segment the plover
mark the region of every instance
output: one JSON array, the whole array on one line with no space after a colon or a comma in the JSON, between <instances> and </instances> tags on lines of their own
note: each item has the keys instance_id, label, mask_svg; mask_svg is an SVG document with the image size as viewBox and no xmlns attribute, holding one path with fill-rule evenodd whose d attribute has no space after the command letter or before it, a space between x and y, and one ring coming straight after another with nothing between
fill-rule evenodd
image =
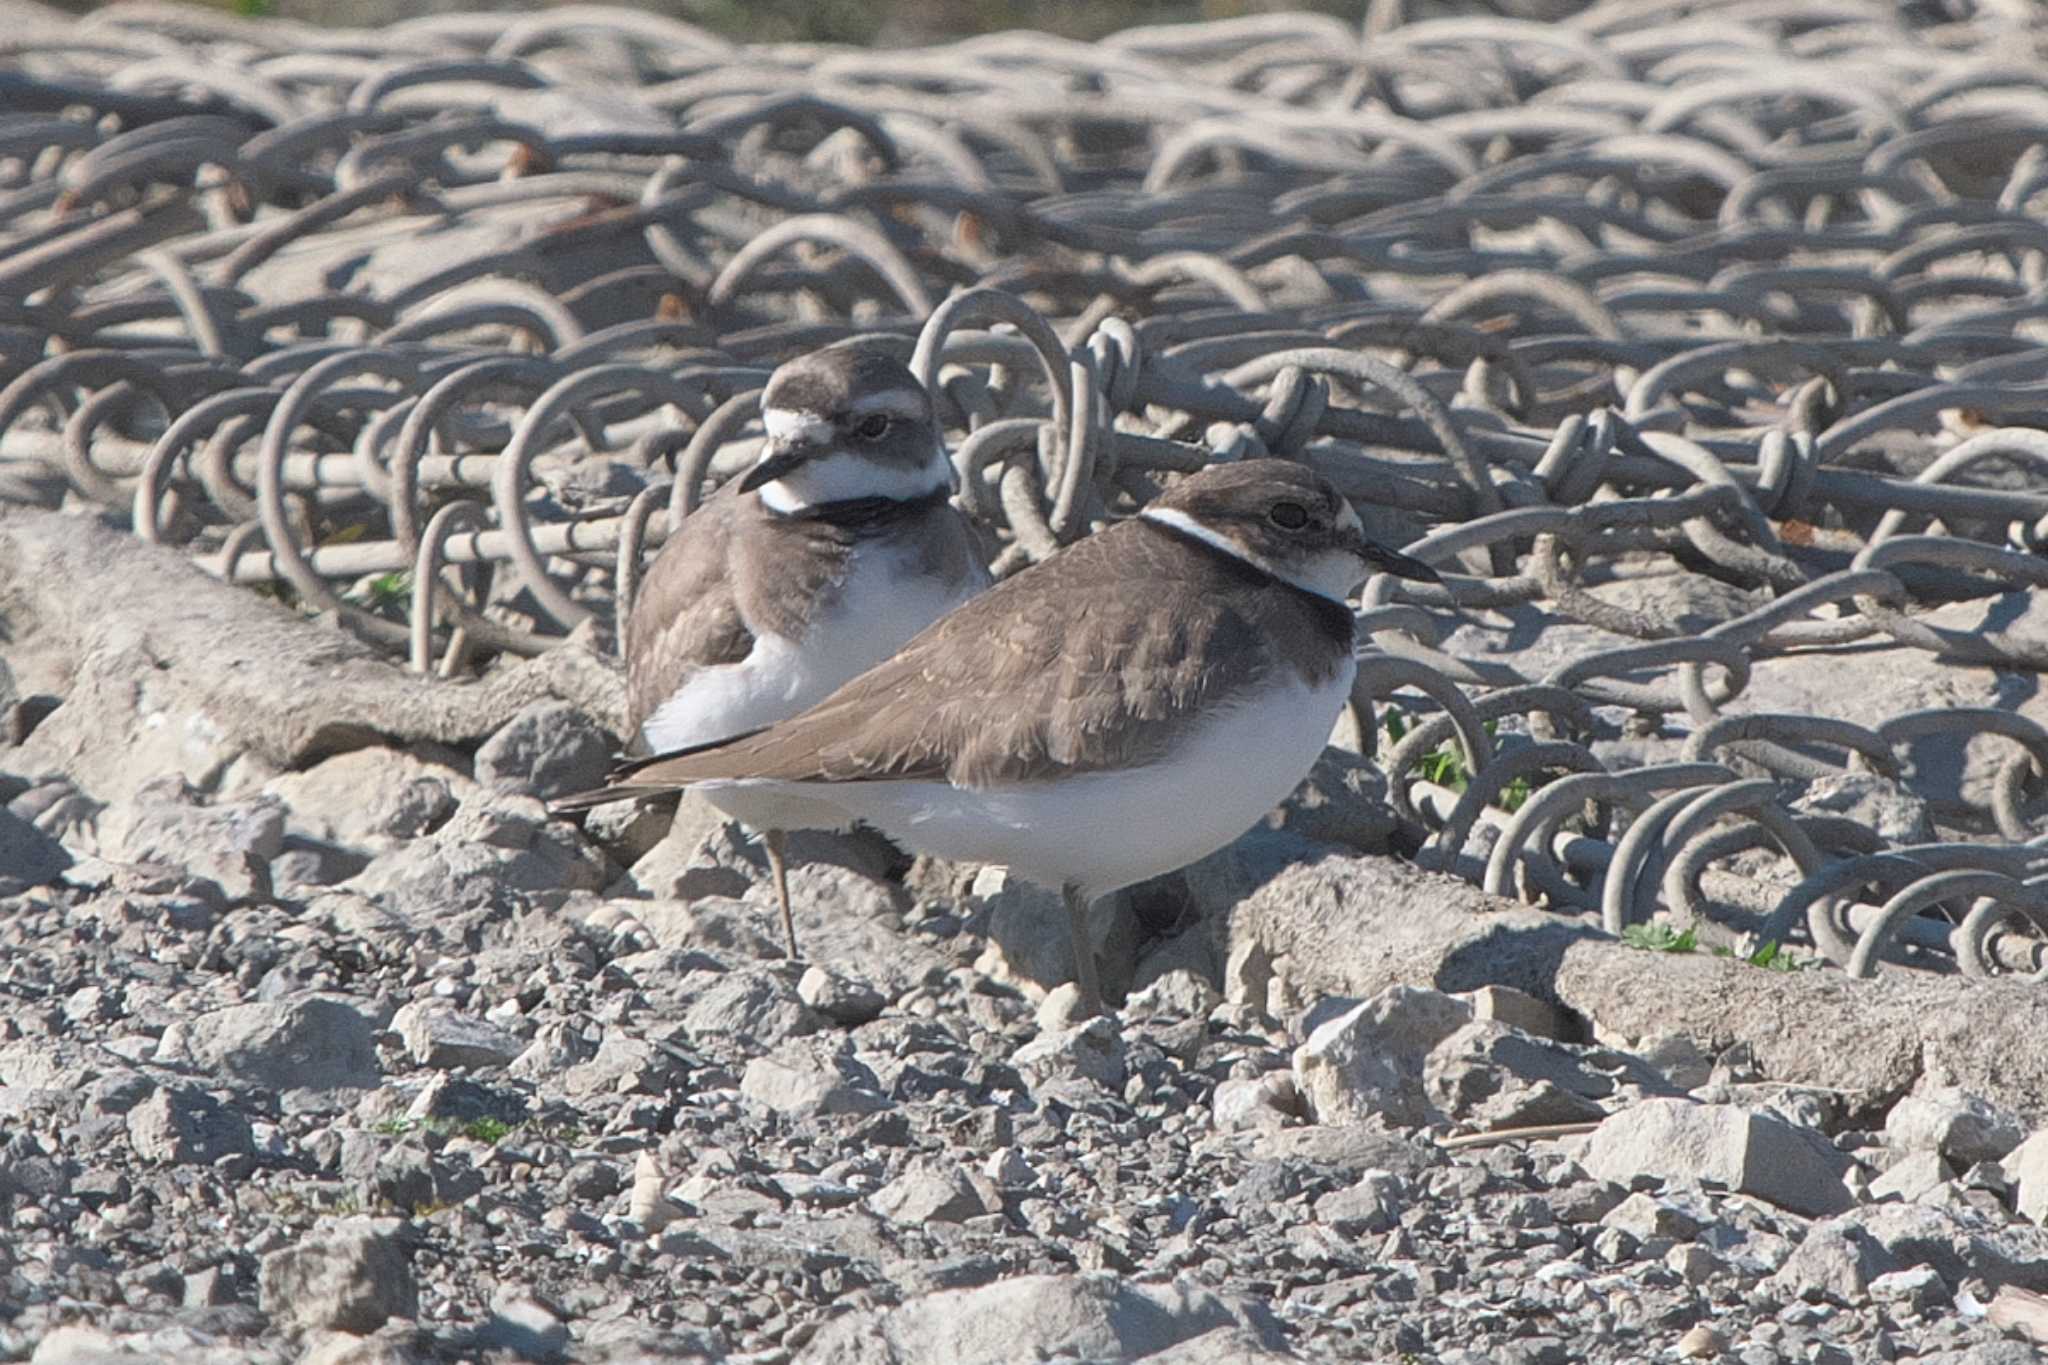
<instances>
[{"instance_id":1,"label":"plover","mask_svg":"<svg viewBox=\"0 0 2048 1365\"><path fill-rule=\"evenodd\" d=\"M624 633L630 730L656 755L718 743L796 715L890 655L930 623L989 585L973 531L949 501L953 478L929 396L906 367L870 343L832 346L791 360L773 372L760 400L767 441L759 462L707 499L663 546L633 605ZM703 793L716 808L763 835L790 956L798 956L782 840L783 823L747 788L729 787Z\"/></svg>"},{"instance_id":2,"label":"plover","mask_svg":"<svg viewBox=\"0 0 2048 1365\"><path fill-rule=\"evenodd\" d=\"M1211 466L1187 478L1139 513L1065 549L969 601L807 712L737 740L633 763L613 775L615 797L689 786L723 802L743 795L783 826L868 824L909 848L960 861L996 864L1064 894L1084 1009L1103 1008L1085 920L1093 899L1202 858L1250 828L1298 786L1324 748L1356 675L1350 593L1375 570L1434 582L1430 566L1369 541L1355 512L1327 480L1298 463L1258 460Z\"/></svg>"}]
</instances>

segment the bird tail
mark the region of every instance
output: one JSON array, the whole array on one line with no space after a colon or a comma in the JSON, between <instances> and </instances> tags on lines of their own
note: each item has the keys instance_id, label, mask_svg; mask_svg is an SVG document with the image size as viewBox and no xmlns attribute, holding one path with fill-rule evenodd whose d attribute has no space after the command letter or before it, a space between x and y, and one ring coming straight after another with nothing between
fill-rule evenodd
<instances>
[{"instance_id":1,"label":"bird tail","mask_svg":"<svg viewBox=\"0 0 2048 1365\"><path fill-rule=\"evenodd\" d=\"M651 768L702 755L711 755L760 734L765 726L720 739L620 763L608 775L605 786L560 797L549 804L550 813L561 815L578 813L618 801L671 794L698 781L734 775L723 771L723 765L708 765L722 770L695 773L665 771L649 779L633 780Z\"/></svg>"}]
</instances>

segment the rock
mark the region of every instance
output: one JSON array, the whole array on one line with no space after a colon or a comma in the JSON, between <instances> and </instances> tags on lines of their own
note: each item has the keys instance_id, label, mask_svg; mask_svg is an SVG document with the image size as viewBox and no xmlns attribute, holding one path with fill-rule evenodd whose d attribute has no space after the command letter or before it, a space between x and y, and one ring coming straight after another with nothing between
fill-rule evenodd
<instances>
[{"instance_id":1,"label":"rock","mask_svg":"<svg viewBox=\"0 0 2048 1365\"><path fill-rule=\"evenodd\" d=\"M1689 1214L1671 1202L1638 1192L1630 1195L1599 1219L1603 1226L1620 1228L1644 1243L1657 1237L1686 1242L1699 1233L1700 1223Z\"/></svg>"},{"instance_id":2,"label":"rock","mask_svg":"<svg viewBox=\"0 0 2048 1365\"><path fill-rule=\"evenodd\" d=\"M430 835L450 818L462 802L479 794L477 785L453 767L406 751L373 746L335 755L302 772L286 773L267 782L262 791L282 801L288 809L288 828L304 836L348 847L387 848L394 842Z\"/></svg>"},{"instance_id":3,"label":"rock","mask_svg":"<svg viewBox=\"0 0 2048 1365\"><path fill-rule=\"evenodd\" d=\"M1674 1348L1676 1355L1686 1359L1710 1359L1723 1353L1727 1348L1727 1340L1723 1335L1705 1324L1697 1324L1685 1332L1679 1339Z\"/></svg>"},{"instance_id":4,"label":"rock","mask_svg":"<svg viewBox=\"0 0 2048 1365\"><path fill-rule=\"evenodd\" d=\"M975 876L970 897L970 909L986 919L988 943L974 967L985 975L1033 992L1046 991L1075 979L1069 918L1061 893L1024 880L999 867L985 867ZM1131 989L1140 933L1127 895L1119 894L1100 899L1091 907L1089 923L1103 993L1108 1000L1119 1000Z\"/></svg>"},{"instance_id":5,"label":"rock","mask_svg":"<svg viewBox=\"0 0 2048 1365\"><path fill-rule=\"evenodd\" d=\"M1813 1224L1790 1256L1765 1284L1783 1297L1818 1302L1827 1299L1852 1306L1864 1300L1874 1279L1906 1268L1905 1264L1852 1216L1826 1219Z\"/></svg>"},{"instance_id":6,"label":"rock","mask_svg":"<svg viewBox=\"0 0 2048 1365\"><path fill-rule=\"evenodd\" d=\"M342 1332L312 1333L306 1353L299 1357L295 1365L425 1365L434 1357L417 1346L415 1339L421 1334L409 1325L402 1325L395 1333L390 1327L368 1337Z\"/></svg>"},{"instance_id":7,"label":"rock","mask_svg":"<svg viewBox=\"0 0 2048 1365\"><path fill-rule=\"evenodd\" d=\"M1049 1083L1075 1079L1084 1080L1112 1092L1121 1092L1127 1078L1126 1059L1123 1039L1111 1020L1098 1016L1076 1026L1041 1035L1014 1051L1009 1062L1033 1089Z\"/></svg>"},{"instance_id":8,"label":"rock","mask_svg":"<svg viewBox=\"0 0 2048 1365\"><path fill-rule=\"evenodd\" d=\"M132 804L114 805L100 818L98 843L101 855L130 863L159 864L180 868L192 876L216 883L230 903L267 900L272 894L270 863L283 852L286 822L284 808L272 797L209 806L201 804L202 796L177 776L150 783L135 794Z\"/></svg>"},{"instance_id":9,"label":"rock","mask_svg":"<svg viewBox=\"0 0 2048 1365\"><path fill-rule=\"evenodd\" d=\"M1886 1118L1885 1135L1890 1144L1903 1150L1934 1150L1962 1168L1980 1161L1998 1161L2015 1148L2027 1134L2018 1117L1981 1097L1966 1093L1958 1087L1948 1086L1908 1095L1898 1100Z\"/></svg>"},{"instance_id":10,"label":"rock","mask_svg":"<svg viewBox=\"0 0 2048 1365\"><path fill-rule=\"evenodd\" d=\"M487 740L475 754L476 781L489 789L535 796L545 801L602 786L613 764L614 740L578 708L556 701L538 701L524 708Z\"/></svg>"},{"instance_id":11,"label":"rock","mask_svg":"<svg viewBox=\"0 0 2048 1365\"><path fill-rule=\"evenodd\" d=\"M301 1333L328 1329L361 1334L373 1333L389 1319L417 1317L418 1295L409 1256L390 1229L396 1225L374 1220L353 1219L317 1228L302 1241L266 1255L261 1262L260 1295L262 1310L283 1328Z\"/></svg>"},{"instance_id":12,"label":"rock","mask_svg":"<svg viewBox=\"0 0 2048 1365\"><path fill-rule=\"evenodd\" d=\"M482 1084L466 1077L434 1075L415 1095L406 1107L405 1116L413 1122L464 1125L483 1120L512 1125L525 1121L529 1115L527 1102L520 1094Z\"/></svg>"},{"instance_id":13,"label":"rock","mask_svg":"<svg viewBox=\"0 0 2048 1365\"><path fill-rule=\"evenodd\" d=\"M0 805L0 897L19 895L30 888L54 882L74 861L60 842L26 819Z\"/></svg>"},{"instance_id":14,"label":"rock","mask_svg":"<svg viewBox=\"0 0 2048 1365\"><path fill-rule=\"evenodd\" d=\"M2048 1290L2048 1230L2020 1223L2006 1223L1969 1210L1941 1208L1922 1203L1910 1204L1889 1203L1862 1207L1854 1215L1865 1229L1905 1265L1930 1265L1951 1285L1979 1278L1995 1287L2009 1284L2039 1292Z\"/></svg>"},{"instance_id":15,"label":"rock","mask_svg":"<svg viewBox=\"0 0 2048 1365\"><path fill-rule=\"evenodd\" d=\"M1868 1195L1875 1202L1889 1198L1912 1202L1920 1199L1955 1177L1955 1172L1935 1149L1922 1149L1908 1152L1885 1168L1882 1174L1870 1182Z\"/></svg>"},{"instance_id":16,"label":"rock","mask_svg":"<svg viewBox=\"0 0 2048 1365\"><path fill-rule=\"evenodd\" d=\"M1471 1019L1469 1005L1441 992L1394 986L1316 1028L1293 1056L1293 1072L1310 1114L1317 1123L1346 1123L1376 1116L1401 1127L1429 1123L1433 1116L1423 1085L1423 1062L1429 1051Z\"/></svg>"},{"instance_id":17,"label":"rock","mask_svg":"<svg viewBox=\"0 0 2048 1365\"><path fill-rule=\"evenodd\" d=\"M1148 956L1140 962L1139 977L1143 982L1142 988L1126 998L1122 1012L1129 1019L1154 1018L1203 1019L1213 1012L1221 997L1207 974L1183 967L1168 967L1147 975L1160 961L1154 956Z\"/></svg>"},{"instance_id":18,"label":"rock","mask_svg":"<svg viewBox=\"0 0 2048 1365\"><path fill-rule=\"evenodd\" d=\"M1328 845L1363 854L1387 853L1396 822L1387 795L1386 778L1379 766L1351 749L1327 746L1301 785L1261 823L1267 829L1293 835L1315 844Z\"/></svg>"},{"instance_id":19,"label":"rock","mask_svg":"<svg viewBox=\"0 0 2048 1365\"><path fill-rule=\"evenodd\" d=\"M510 1064L527 1045L520 1039L483 1020L465 1015L445 1004L432 1001L416 1001L400 1008L392 1018L391 1029L399 1034L413 1060L420 1066L437 1070L494 1068Z\"/></svg>"},{"instance_id":20,"label":"rock","mask_svg":"<svg viewBox=\"0 0 2048 1365\"><path fill-rule=\"evenodd\" d=\"M1394 1227L1409 1199L1409 1191L1405 1181L1390 1172L1379 1170L1368 1170L1360 1173L1354 1182L1319 1198L1314 1205L1315 1218L1345 1235L1354 1238L1386 1233Z\"/></svg>"},{"instance_id":21,"label":"rock","mask_svg":"<svg viewBox=\"0 0 2048 1365\"><path fill-rule=\"evenodd\" d=\"M158 1061L184 1063L224 1078L270 1090L366 1088L379 1085L380 1073L374 1046L375 1023L346 998L315 996L292 1001L231 1006L173 1022L165 1031L155 1053Z\"/></svg>"},{"instance_id":22,"label":"rock","mask_svg":"<svg viewBox=\"0 0 2048 1365\"><path fill-rule=\"evenodd\" d=\"M484 739L530 702L553 695L599 715L616 714L624 687L615 664L583 649L561 649L496 672L472 687L457 687L412 673L377 649L210 575L175 547L151 544L78 516L8 509L0 526L0 583L35 583L34 594L9 595L6 608L11 650L38 651L52 672L76 681L60 705L9 758L19 772L62 772L103 800L122 801L155 777L176 774L207 790L225 778L255 786L270 777L381 738L460 745Z\"/></svg>"},{"instance_id":23,"label":"rock","mask_svg":"<svg viewBox=\"0 0 2048 1365\"><path fill-rule=\"evenodd\" d=\"M1954 1302L1948 1286L1939 1273L1929 1266L1921 1265L1882 1274L1869 1282L1868 1291L1871 1298L1882 1303L1897 1305L1907 1312L1924 1314L1935 1309L1948 1307Z\"/></svg>"},{"instance_id":24,"label":"rock","mask_svg":"<svg viewBox=\"0 0 2048 1365\"><path fill-rule=\"evenodd\" d=\"M523 1361L548 1361L562 1358L569 1344L570 1334L558 1311L525 1293L501 1292L491 1300L491 1315L475 1332L476 1345L488 1351L506 1351Z\"/></svg>"},{"instance_id":25,"label":"rock","mask_svg":"<svg viewBox=\"0 0 2048 1365\"><path fill-rule=\"evenodd\" d=\"M515 795L479 796L463 803L445 824L426 837L407 841L374 858L364 870L346 883L347 889L383 900L414 921L425 922L461 908L503 906L510 892L552 893L599 890L611 880L612 870L600 852L567 824L549 820L544 806L533 798Z\"/></svg>"},{"instance_id":26,"label":"rock","mask_svg":"<svg viewBox=\"0 0 2048 1365\"><path fill-rule=\"evenodd\" d=\"M1089 1017L1079 984L1069 981L1050 989L1040 1002L1035 1014L1036 1023L1041 1033L1051 1033L1074 1027Z\"/></svg>"},{"instance_id":27,"label":"rock","mask_svg":"<svg viewBox=\"0 0 2048 1365\"><path fill-rule=\"evenodd\" d=\"M683 1016L684 1027L693 1038L722 1036L745 1039L754 1046L764 1050L788 1039L816 1032L822 1023L779 968L757 967L724 972L697 995Z\"/></svg>"},{"instance_id":28,"label":"rock","mask_svg":"<svg viewBox=\"0 0 2048 1365\"><path fill-rule=\"evenodd\" d=\"M1226 1080L1218 1084L1210 1099L1217 1131L1230 1132L1262 1128L1280 1128L1302 1118L1302 1101L1291 1071L1280 1069L1267 1072L1255 1078Z\"/></svg>"},{"instance_id":29,"label":"rock","mask_svg":"<svg viewBox=\"0 0 2048 1365\"><path fill-rule=\"evenodd\" d=\"M1700 1181L1755 1196L1810 1217L1845 1211L1854 1201L1842 1180L1847 1160L1816 1135L1782 1121L1729 1105L1699 1104L1683 1099L1648 1099L1605 1119L1589 1138L1580 1162L1590 1174L1628 1186L1636 1182Z\"/></svg>"},{"instance_id":30,"label":"rock","mask_svg":"<svg viewBox=\"0 0 2048 1365\"><path fill-rule=\"evenodd\" d=\"M2035 1114L2048 1087L2048 995L2021 982L1960 980L1919 972L1884 972L1875 981L1851 983L1832 972L1766 972L1706 954L1648 954L1615 942L1579 921L1491 896L1456 877L1425 871L1399 860L1325 854L1279 867L1234 900L1208 905L1203 920L1230 997L1269 1013L1275 983L1285 999L1368 998L1391 986L1423 982L1453 994L1491 984L1511 986L1601 1024L1604 1036L1635 1039L1684 1034L1710 1057L1743 1045L1765 1079L1872 1096L1904 1093L1924 1074L2023 1114ZM1704 1018L1693 1005L1704 997L1724 1002Z\"/></svg>"},{"instance_id":31,"label":"rock","mask_svg":"<svg viewBox=\"0 0 2048 1365\"><path fill-rule=\"evenodd\" d=\"M824 1018L841 1027L853 1028L879 1017L887 1002L882 993L866 983L849 979L813 964L805 970L797 985L797 993L802 1002Z\"/></svg>"},{"instance_id":32,"label":"rock","mask_svg":"<svg viewBox=\"0 0 2048 1365\"><path fill-rule=\"evenodd\" d=\"M1512 987L1489 985L1470 992L1468 997L1475 1022L1492 1022L1512 1028L1535 1037L1563 1041L1569 1036L1569 1027L1561 1012L1553 1005Z\"/></svg>"},{"instance_id":33,"label":"rock","mask_svg":"<svg viewBox=\"0 0 2048 1365\"><path fill-rule=\"evenodd\" d=\"M1299 1359L1291 1353L1274 1348L1260 1334L1241 1328L1218 1328L1143 1357L1147 1365L1280 1365Z\"/></svg>"},{"instance_id":34,"label":"rock","mask_svg":"<svg viewBox=\"0 0 2048 1365\"><path fill-rule=\"evenodd\" d=\"M1665 1265L1689 1285L1700 1286L1727 1269L1726 1263L1705 1248L1691 1243L1684 1243L1671 1249L1665 1256Z\"/></svg>"},{"instance_id":35,"label":"rock","mask_svg":"<svg viewBox=\"0 0 2048 1365\"><path fill-rule=\"evenodd\" d=\"M1423 1067L1423 1089L1431 1105L1450 1118L1494 1128L1600 1120L1608 1112L1603 1102L1616 1096L1620 1079L1632 1082L1639 1093L1668 1093L1669 1087L1658 1074L1631 1059L1604 1049L1588 1049L1544 1039L1498 1023L1476 1021L1463 1025L1430 1050Z\"/></svg>"},{"instance_id":36,"label":"rock","mask_svg":"<svg viewBox=\"0 0 2048 1365\"><path fill-rule=\"evenodd\" d=\"M1002 1212L1002 1200L993 1183L980 1173L966 1170L943 1159L917 1158L898 1176L871 1196L867 1205L876 1213L895 1222L910 1224L957 1223L985 1214Z\"/></svg>"},{"instance_id":37,"label":"rock","mask_svg":"<svg viewBox=\"0 0 2048 1365\"><path fill-rule=\"evenodd\" d=\"M159 1089L127 1111L125 1122L130 1143L142 1161L170 1165L210 1165L227 1157L252 1155L254 1149L251 1127L246 1118L211 1095L189 1088Z\"/></svg>"},{"instance_id":38,"label":"rock","mask_svg":"<svg viewBox=\"0 0 2048 1365\"><path fill-rule=\"evenodd\" d=\"M1251 1301L1229 1299L1181 1280L1165 1285L1137 1285L1116 1274L1017 1276L978 1288L940 1291L914 1298L897 1308L850 1313L830 1321L796 1357L797 1365L1010 1365L1014 1361L1060 1357L1126 1361L1147 1359L1216 1331L1242 1331L1266 1350L1278 1351L1283 1344L1278 1323L1263 1306Z\"/></svg>"},{"instance_id":39,"label":"rock","mask_svg":"<svg viewBox=\"0 0 2048 1365\"><path fill-rule=\"evenodd\" d=\"M2048 1129L2043 1129L2022 1142L2003 1158L2001 1164L2015 1191L2015 1205L2017 1213L2039 1224L2048 1224Z\"/></svg>"},{"instance_id":40,"label":"rock","mask_svg":"<svg viewBox=\"0 0 2048 1365\"><path fill-rule=\"evenodd\" d=\"M798 1119L834 1114L866 1114L890 1107L875 1073L854 1056L851 1045L844 1040L801 1038L785 1041L768 1054L752 1059L747 1065L739 1090L749 1102L771 1111Z\"/></svg>"},{"instance_id":41,"label":"rock","mask_svg":"<svg viewBox=\"0 0 2048 1365\"><path fill-rule=\"evenodd\" d=\"M483 1175L467 1162L438 1157L413 1140L392 1146L380 1154L365 1186L368 1204L383 1205L411 1214L439 1207L453 1206L477 1194L484 1187Z\"/></svg>"}]
</instances>

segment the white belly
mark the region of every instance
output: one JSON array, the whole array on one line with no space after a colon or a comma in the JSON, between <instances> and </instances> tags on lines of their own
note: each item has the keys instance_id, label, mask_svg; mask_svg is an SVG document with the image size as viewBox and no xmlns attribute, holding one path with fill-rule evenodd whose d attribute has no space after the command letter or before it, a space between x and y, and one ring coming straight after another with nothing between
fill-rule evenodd
<instances>
[{"instance_id":1,"label":"white belly","mask_svg":"<svg viewBox=\"0 0 2048 1365\"><path fill-rule=\"evenodd\" d=\"M910 849L964 862L1002 865L1043 886L1077 883L1090 898L1187 865L1235 840L1288 796L1307 774L1325 746L1349 691L1356 665L1347 664L1335 678L1316 688L1290 683L1210 721L1165 761L1140 769L971 791L932 781L825 784L746 782L707 784L698 789L721 805L734 798L776 815L783 827L841 826L859 819Z\"/></svg>"},{"instance_id":2,"label":"white belly","mask_svg":"<svg viewBox=\"0 0 2048 1365\"><path fill-rule=\"evenodd\" d=\"M854 677L890 657L913 636L979 590L986 581L978 576L947 584L909 570L919 555L916 546L882 545L858 547L849 558L847 575L835 604L815 617L801 643L771 632L759 634L749 656L737 663L700 670L644 721L641 734L651 753L658 754L720 740L786 719L811 707Z\"/></svg>"}]
</instances>

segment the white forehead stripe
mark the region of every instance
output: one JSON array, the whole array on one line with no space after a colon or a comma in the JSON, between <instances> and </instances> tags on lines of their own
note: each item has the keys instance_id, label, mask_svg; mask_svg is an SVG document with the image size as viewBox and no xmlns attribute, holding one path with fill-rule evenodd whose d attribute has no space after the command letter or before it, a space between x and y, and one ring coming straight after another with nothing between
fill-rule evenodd
<instances>
[{"instance_id":1,"label":"white forehead stripe","mask_svg":"<svg viewBox=\"0 0 2048 1365\"><path fill-rule=\"evenodd\" d=\"M1344 593L1365 577L1364 564L1344 552L1331 552L1319 556L1301 572L1285 569L1173 508L1148 507L1139 512L1140 517L1171 528L1211 546L1292 585L1349 608ZM1339 583L1348 571L1351 575L1348 582Z\"/></svg>"},{"instance_id":2,"label":"white forehead stripe","mask_svg":"<svg viewBox=\"0 0 2048 1365\"><path fill-rule=\"evenodd\" d=\"M778 445L819 443L832 438L837 433L834 424L827 418L813 411L765 407L762 411L762 420L771 443Z\"/></svg>"}]
</instances>

